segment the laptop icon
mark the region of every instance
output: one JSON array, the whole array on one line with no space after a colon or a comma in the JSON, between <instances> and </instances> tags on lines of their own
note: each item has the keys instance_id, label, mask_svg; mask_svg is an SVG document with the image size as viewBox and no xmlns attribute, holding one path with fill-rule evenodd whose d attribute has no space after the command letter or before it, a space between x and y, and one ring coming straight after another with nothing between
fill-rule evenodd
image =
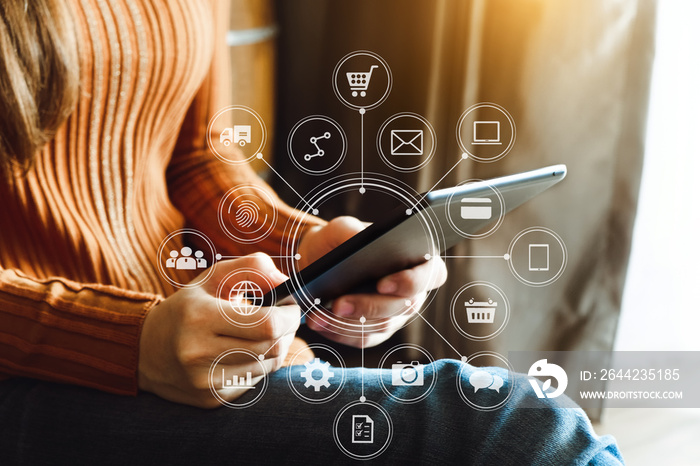
<instances>
[{"instance_id":1,"label":"laptop icon","mask_svg":"<svg viewBox=\"0 0 700 466\"><path fill-rule=\"evenodd\" d=\"M500 121L477 121L479 120L473 122L473 138L472 145L502 145L500 134Z\"/></svg>"}]
</instances>

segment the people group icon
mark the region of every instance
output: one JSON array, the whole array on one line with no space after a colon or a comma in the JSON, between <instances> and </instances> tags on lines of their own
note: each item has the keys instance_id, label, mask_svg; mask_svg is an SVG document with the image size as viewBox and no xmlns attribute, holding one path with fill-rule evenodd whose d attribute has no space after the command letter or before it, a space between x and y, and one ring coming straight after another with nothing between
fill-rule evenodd
<instances>
[{"instance_id":1,"label":"people group icon","mask_svg":"<svg viewBox=\"0 0 700 466\"><path fill-rule=\"evenodd\" d=\"M178 270L188 270L203 269L207 268L207 261L203 256L205 255L200 249L193 253L195 257L191 257L193 250L189 247L185 246L179 252L173 249L170 253L170 257L166 261L166 268L174 268Z\"/></svg>"}]
</instances>

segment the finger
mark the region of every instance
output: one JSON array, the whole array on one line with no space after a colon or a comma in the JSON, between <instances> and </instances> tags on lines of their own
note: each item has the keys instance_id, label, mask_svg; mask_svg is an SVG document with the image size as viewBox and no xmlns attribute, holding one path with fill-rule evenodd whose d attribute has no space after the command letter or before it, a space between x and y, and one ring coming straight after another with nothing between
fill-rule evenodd
<instances>
[{"instance_id":1,"label":"finger","mask_svg":"<svg viewBox=\"0 0 700 466\"><path fill-rule=\"evenodd\" d=\"M301 258L299 265L303 267L314 261L329 251L335 248L364 229L368 224L362 222L355 217L345 216L341 216L333 219L322 227L311 229L302 239L300 243L299 251Z\"/></svg>"},{"instance_id":2,"label":"finger","mask_svg":"<svg viewBox=\"0 0 700 466\"><path fill-rule=\"evenodd\" d=\"M235 285L245 281L253 282L260 288L262 293L267 293L271 288L277 286L289 278L278 269L271 257L263 253L254 253L247 256L231 260L223 260L214 264L212 274L202 286L208 293L221 299L229 299L231 292Z\"/></svg>"},{"instance_id":3,"label":"finger","mask_svg":"<svg viewBox=\"0 0 700 466\"><path fill-rule=\"evenodd\" d=\"M240 376L250 373L252 377L260 377L275 371L282 367L283 363L287 356L295 336L289 335L272 342L251 343L246 341L238 341L228 338L222 338L215 343L224 351L204 363L198 365L199 369L196 369L200 376L205 374L212 379L205 382L216 384L221 381L227 372ZM217 360L215 368L210 368L213 360ZM200 386L202 382L201 377L196 377ZM231 348L231 344L237 345Z\"/></svg>"},{"instance_id":4,"label":"finger","mask_svg":"<svg viewBox=\"0 0 700 466\"><path fill-rule=\"evenodd\" d=\"M213 323L211 328L216 334L224 336L238 338L251 341L269 341L278 339L284 335L295 334L300 324L301 312L299 306L295 305L263 307L250 314L243 314L227 309L226 314L228 320L221 316Z\"/></svg>"},{"instance_id":5,"label":"finger","mask_svg":"<svg viewBox=\"0 0 700 466\"><path fill-rule=\"evenodd\" d=\"M294 332L274 340L260 341L254 341L236 338L221 336L214 337L201 352L207 355L202 357L201 363L211 363L214 359L220 355L233 350L230 354L225 357L225 361L227 365L245 364L251 360L251 352L257 358L270 359L285 356L287 353L295 337Z\"/></svg>"},{"instance_id":6,"label":"finger","mask_svg":"<svg viewBox=\"0 0 700 466\"><path fill-rule=\"evenodd\" d=\"M324 237L325 246L329 249L335 248L368 226L355 217L347 216L342 216L332 219L321 231Z\"/></svg>"},{"instance_id":7,"label":"finger","mask_svg":"<svg viewBox=\"0 0 700 466\"><path fill-rule=\"evenodd\" d=\"M424 291L429 291L438 287L445 283L447 276L447 270L444 261L438 257L433 258L412 268L403 270L385 277L380 280L377 285L377 291L382 294L403 297L410 297Z\"/></svg>"},{"instance_id":8,"label":"finger","mask_svg":"<svg viewBox=\"0 0 700 466\"><path fill-rule=\"evenodd\" d=\"M407 312L414 312L416 307L415 304L419 301L423 294L409 298L374 294L350 294L337 299L334 302L331 310L335 315L352 320L358 320L362 317L368 320L380 319L394 317L401 315Z\"/></svg>"},{"instance_id":9,"label":"finger","mask_svg":"<svg viewBox=\"0 0 700 466\"><path fill-rule=\"evenodd\" d=\"M336 319L330 320L323 317L308 317L306 321L308 327L313 330L319 333L332 333L352 335L352 334L373 333L378 333L393 332L404 326L407 321L411 318L414 312L409 311L406 313L395 317L379 319L369 319L362 323L358 320Z\"/></svg>"},{"instance_id":10,"label":"finger","mask_svg":"<svg viewBox=\"0 0 700 466\"><path fill-rule=\"evenodd\" d=\"M387 340L396 330L381 332L361 334L342 334L326 329L314 330L325 338L341 344L357 348L365 348L375 346Z\"/></svg>"}]
</instances>

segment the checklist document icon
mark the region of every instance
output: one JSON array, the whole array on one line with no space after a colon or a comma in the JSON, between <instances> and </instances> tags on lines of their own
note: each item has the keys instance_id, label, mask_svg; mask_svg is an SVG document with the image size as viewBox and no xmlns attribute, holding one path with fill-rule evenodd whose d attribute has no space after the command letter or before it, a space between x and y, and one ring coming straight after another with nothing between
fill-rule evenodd
<instances>
[{"instance_id":1,"label":"checklist document icon","mask_svg":"<svg viewBox=\"0 0 700 466\"><path fill-rule=\"evenodd\" d=\"M374 422L368 415L353 415L352 418L353 429L352 443L373 443L374 439Z\"/></svg>"}]
</instances>

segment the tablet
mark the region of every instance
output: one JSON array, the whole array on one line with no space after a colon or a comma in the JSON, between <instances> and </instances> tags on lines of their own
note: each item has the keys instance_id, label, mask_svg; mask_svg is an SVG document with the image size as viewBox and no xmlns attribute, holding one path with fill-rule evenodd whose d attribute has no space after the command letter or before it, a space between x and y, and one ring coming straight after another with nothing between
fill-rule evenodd
<instances>
[{"instance_id":1,"label":"tablet","mask_svg":"<svg viewBox=\"0 0 700 466\"><path fill-rule=\"evenodd\" d=\"M264 306L286 303L292 298L304 309L319 305L327 306L333 299L351 293L376 292L376 282L383 277L417 265L445 251L465 239L485 237L499 226L505 214L561 181L566 175L566 165L556 165L526 172L419 194L412 206L401 205L386 214L384 219L371 225L292 276L262 298Z\"/></svg>"}]
</instances>

